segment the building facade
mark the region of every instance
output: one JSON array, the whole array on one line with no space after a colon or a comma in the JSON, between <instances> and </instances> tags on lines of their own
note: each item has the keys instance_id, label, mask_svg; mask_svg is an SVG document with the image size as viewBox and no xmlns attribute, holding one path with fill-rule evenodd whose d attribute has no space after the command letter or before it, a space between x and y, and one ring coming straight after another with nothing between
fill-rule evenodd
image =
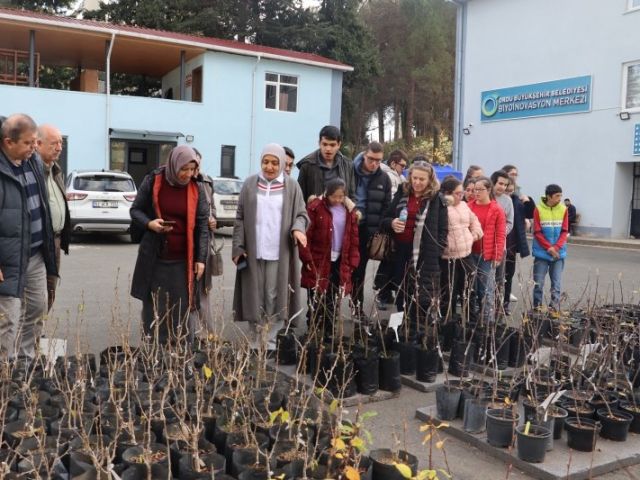
<instances>
[{"instance_id":1,"label":"building facade","mask_svg":"<svg viewBox=\"0 0 640 480\"><path fill-rule=\"evenodd\" d=\"M118 169L129 171L138 183L149 171L165 161L172 146L185 143L196 147L204 156L203 170L211 175L245 177L259 169L258 157L263 144L275 142L290 146L299 157L317 148L319 128L327 124L340 125L343 72L353 70L349 66L319 56L222 40L4 9L0 9L0 113L28 112L38 123L54 123L63 132L66 144L65 170L84 169ZM114 75L125 73L161 79L161 91L156 92L156 98L111 93ZM75 67L78 71L70 90L38 88L40 65Z\"/></svg>"},{"instance_id":2,"label":"building facade","mask_svg":"<svg viewBox=\"0 0 640 480\"><path fill-rule=\"evenodd\" d=\"M519 168L522 191L538 201L548 183L556 183L562 186L565 197L571 198L581 216L579 234L604 237L640 236L640 0L453 0L458 6L458 51L454 161L459 168L465 169L472 164L482 165L488 174L506 164L514 164Z\"/></svg>"}]
</instances>

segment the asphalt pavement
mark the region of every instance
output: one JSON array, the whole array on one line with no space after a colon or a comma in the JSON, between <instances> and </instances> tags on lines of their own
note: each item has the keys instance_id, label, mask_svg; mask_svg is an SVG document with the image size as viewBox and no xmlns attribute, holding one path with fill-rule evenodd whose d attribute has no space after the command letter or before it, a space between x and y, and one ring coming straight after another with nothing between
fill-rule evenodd
<instances>
[{"instance_id":1,"label":"asphalt pavement","mask_svg":"<svg viewBox=\"0 0 640 480\"><path fill-rule=\"evenodd\" d=\"M72 245L70 255L62 258L61 279L54 308L46 326L47 336L67 339L69 352L80 351L96 353L110 345L121 343L123 337L133 344L139 341L140 302L130 297L129 290L138 247L130 243L128 236L91 236L77 238ZM638 302L640 298L640 249L616 246L587 246L574 244L570 245L563 278L564 303L569 306L579 305L595 296L602 302ZM368 422L375 446L387 447L395 443L419 456L421 468L427 468L428 451L421 443L423 434L419 432L420 422L414 418L415 409L435 403L435 394L423 393L404 387L398 398L362 406L364 410L374 410L379 414ZM509 478L514 480L533 478L516 471L508 471L504 464L443 433L446 454L454 478L464 480ZM219 233L224 242L225 275L215 278L212 299L212 309L223 335L234 337L242 326L230 321L235 273L230 258L230 229ZM519 298L517 308L528 304L532 287L531 276L532 258L520 259L513 293ZM631 467L598 478L615 480L640 478L640 467ZM372 261L369 268L365 310L374 313L370 283L375 266ZM445 462L441 451L434 451L435 467L444 468ZM388 312L379 312L380 316L388 316Z\"/></svg>"}]
</instances>

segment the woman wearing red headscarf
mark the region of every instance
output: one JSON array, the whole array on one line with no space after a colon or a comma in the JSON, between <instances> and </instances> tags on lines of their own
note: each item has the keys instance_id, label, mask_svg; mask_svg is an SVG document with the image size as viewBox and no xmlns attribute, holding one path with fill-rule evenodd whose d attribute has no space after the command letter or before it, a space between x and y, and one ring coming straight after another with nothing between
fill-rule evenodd
<instances>
[{"instance_id":1,"label":"woman wearing red headscarf","mask_svg":"<svg viewBox=\"0 0 640 480\"><path fill-rule=\"evenodd\" d=\"M195 151L187 146L180 146L173 149L167 164L148 174L143 181L131 208L132 228L144 229L132 281L131 295L143 301L142 322L145 334L157 336L160 343L190 334L188 326L189 311L194 309L197 297L194 293L194 286L204 272L208 241L208 205L202 187L192 178L198 164Z\"/></svg>"}]
</instances>

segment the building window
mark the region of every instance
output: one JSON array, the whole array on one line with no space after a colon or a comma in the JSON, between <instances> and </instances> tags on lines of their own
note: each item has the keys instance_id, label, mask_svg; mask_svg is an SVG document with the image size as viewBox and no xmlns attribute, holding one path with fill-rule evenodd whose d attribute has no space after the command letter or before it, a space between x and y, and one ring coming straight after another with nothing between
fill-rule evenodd
<instances>
[{"instance_id":1,"label":"building window","mask_svg":"<svg viewBox=\"0 0 640 480\"><path fill-rule=\"evenodd\" d=\"M293 112L297 112L297 99L298 77L289 75L270 73L266 73L265 79L266 83L265 94L265 108L275 110Z\"/></svg>"},{"instance_id":2,"label":"building window","mask_svg":"<svg viewBox=\"0 0 640 480\"><path fill-rule=\"evenodd\" d=\"M629 111L640 111L640 61L625 64L623 68L623 74L622 109Z\"/></svg>"},{"instance_id":3,"label":"building window","mask_svg":"<svg viewBox=\"0 0 640 480\"><path fill-rule=\"evenodd\" d=\"M236 147L228 145L222 145L221 150L221 170L220 177L235 177L235 151Z\"/></svg>"},{"instance_id":4,"label":"building window","mask_svg":"<svg viewBox=\"0 0 640 480\"><path fill-rule=\"evenodd\" d=\"M640 0L628 0L628 10L631 10L640 9Z\"/></svg>"}]
</instances>

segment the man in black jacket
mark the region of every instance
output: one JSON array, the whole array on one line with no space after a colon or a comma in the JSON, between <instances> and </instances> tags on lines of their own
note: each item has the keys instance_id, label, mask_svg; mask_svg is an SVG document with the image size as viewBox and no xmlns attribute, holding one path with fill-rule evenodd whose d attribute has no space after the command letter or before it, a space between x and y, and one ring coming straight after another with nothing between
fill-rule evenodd
<instances>
[{"instance_id":1,"label":"man in black jacket","mask_svg":"<svg viewBox=\"0 0 640 480\"><path fill-rule=\"evenodd\" d=\"M352 296L355 307L354 316L360 320L364 319L363 310L363 294L368 256L367 245L375 233L379 231L381 219L391 200L391 182L388 175L380 168L384 155L383 146L378 142L371 142L365 151L359 154L354 161L353 172L355 179L355 200L356 208L361 214L359 225L360 263L358 267L353 273L352 277L353 285Z\"/></svg>"},{"instance_id":2,"label":"man in black jacket","mask_svg":"<svg viewBox=\"0 0 640 480\"><path fill-rule=\"evenodd\" d=\"M299 161L296 166L299 170L298 181L302 191L304 200L308 203L309 197L322 195L328 182L335 178L340 178L345 181L347 188L347 196L353 199L354 191L354 185L353 164L351 160L341 154L340 150L342 137L339 128L332 126L326 126L321 129L319 136L319 148Z\"/></svg>"},{"instance_id":3,"label":"man in black jacket","mask_svg":"<svg viewBox=\"0 0 640 480\"><path fill-rule=\"evenodd\" d=\"M57 276L54 254L54 243L42 162L34 152L38 126L28 115L16 114L5 119L0 129L0 197L2 201L0 208L0 357L35 356L35 348L40 336L47 309L47 275Z\"/></svg>"}]
</instances>

